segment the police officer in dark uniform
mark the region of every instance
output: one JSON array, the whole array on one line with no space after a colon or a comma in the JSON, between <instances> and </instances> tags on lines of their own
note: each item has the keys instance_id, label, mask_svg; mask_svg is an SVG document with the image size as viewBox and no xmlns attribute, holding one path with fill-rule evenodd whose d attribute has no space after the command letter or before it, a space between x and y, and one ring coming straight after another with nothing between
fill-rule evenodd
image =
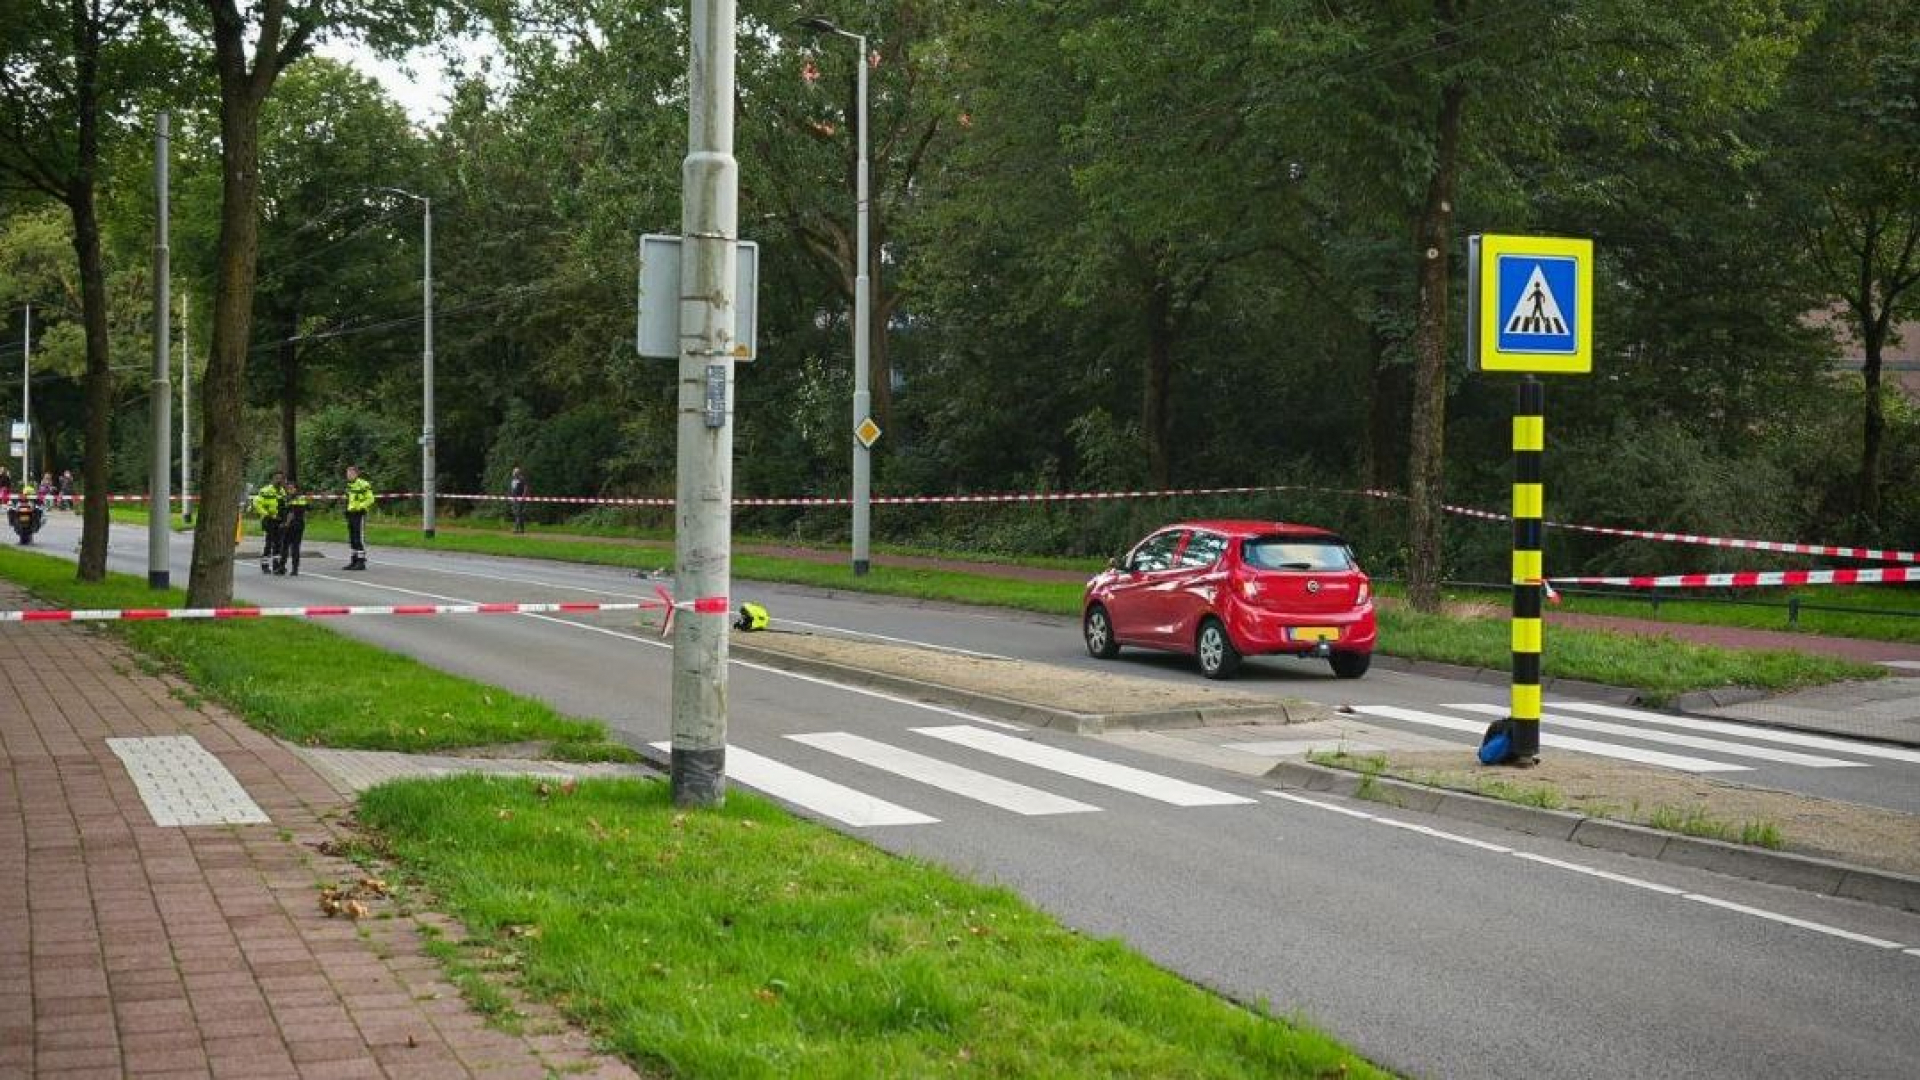
<instances>
[{"instance_id":1,"label":"police officer in dark uniform","mask_svg":"<svg viewBox=\"0 0 1920 1080\"><path fill-rule=\"evenodd\" d=\"M282 524L281 531L281 559L276 560L275 572L298 576L301 557L301 547L309 504L308 496L299 489L298 483L290 479L285 483L281 507Z\"/></svg>"}]
</instances>

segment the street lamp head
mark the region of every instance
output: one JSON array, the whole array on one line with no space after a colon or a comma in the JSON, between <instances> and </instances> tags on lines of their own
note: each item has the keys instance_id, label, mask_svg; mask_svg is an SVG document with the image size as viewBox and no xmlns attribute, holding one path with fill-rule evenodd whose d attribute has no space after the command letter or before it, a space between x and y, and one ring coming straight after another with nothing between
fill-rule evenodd
<instances>
[{"instance_id":1,"label":"street lamp head","mask_svg":"<svg viewBox=\"0 0 1920 1080\"><path fill-rule=\"evenodd\" d=\"M829 19L819 16L806 16L795 20L792 26L816 33L839 36L851 39L859 39L860 35L854 34L839 27Z\"/></svg>"},{"instance_id":2,"label":"street lamp head","mask_svg":"<svg viewBox=\"0 0 1920 1080\"><path fill-rule=\"evenodd\" d=\"M422 202L426 202L428 198L394 187L374 187L369 189L371 192L389 193Z\"/></svg>"}]
</instances>

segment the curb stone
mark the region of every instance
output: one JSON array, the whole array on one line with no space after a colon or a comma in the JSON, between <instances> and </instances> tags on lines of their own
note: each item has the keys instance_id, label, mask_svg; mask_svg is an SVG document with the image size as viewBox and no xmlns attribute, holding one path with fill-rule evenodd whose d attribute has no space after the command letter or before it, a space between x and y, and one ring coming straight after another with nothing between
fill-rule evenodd
<instances>
[{"instance_id":1,"label":"curb stone","mask_svg":"<svg viewBox=\"0 0 1920 1080\"><path fill-rule=\"evenodd\" d=\"M1275 701L1270 704L1235 706L1198 706L1155 711L1120 713L1087 713L1045 706L976 691L743 644L736 640L729 648L734 657L801 674L827 678L894 693L927 703L966 709L1021 724L1084 735L1096 735L1115 730L1161 730L1241 723L1303 723L1333 718L1333 709L1322 705L1295 701Z\"/></svg>"},{"instance_id":2,"label":"curb stone","mask_svg":"<svg viewBox=\"0 0 1920 1080\"><path fill-rule=\"evenodd\" d=\"M1571 812L1530 807L1467 793L1289 760L1275 765L1265 776L1285 787L1355 798L1364 783L1373 789L1366 797L1371 801L1548 838L1566 840L1598 849L1920 913L1920 878L1831 860L1689 836Z\"/></svg>"}]
</instances>

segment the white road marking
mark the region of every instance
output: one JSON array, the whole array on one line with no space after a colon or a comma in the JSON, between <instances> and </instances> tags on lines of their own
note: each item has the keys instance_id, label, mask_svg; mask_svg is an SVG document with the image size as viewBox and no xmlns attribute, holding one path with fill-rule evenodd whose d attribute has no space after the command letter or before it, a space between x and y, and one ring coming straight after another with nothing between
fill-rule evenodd
<instances>
[{"instance_id":1,"label":"white road marking","mask_svg":"<svg viewBox=\"0 0 1920 1080\"><path fill-rule=\"evenodd\" d=\"M1381 824L1433 837L1439 839L1497 853L1509 853L1513 850L1504 846L1456 834L1450 833L1427 826L1386 817L1375 817L1376 821Z\"/></svg>"},{"instance_id":2,"label":"white road marking","mask_svg":"<svg viewBox=\"0 0 1920 1080\"><path fill-rule=\"evenodd\" d=\"M383 564L408 569L518 583L624 599L641 600L658 598L653 594L636 594L613 589L571 585L530 578L449 568L411 561L388 561ZM816 623L776 616L774 622L783 626L792 626L884 642L911 646L982 659L1011 661L1014 657L839 626Z\"/></svg>"},{"instance_id":3,"label":"white road marking","mask_svg":"<svg viewBox=\"0 0 1920 1080\"><path fill-rule=\"evenodd\" d=\"M938 819L878 798L735 746L726 747L726 771L728 778L775 798L829 817L854 827L937 823ZM670 751L672 742L662 741L649 744L657 750Z\"/></svg>"},{"instance_id":4,"label":"white road marking","mask_svg":"<svg viewBox=\"0 0 1920 1080\"><path fill-rule=\"evenodd\" d=\"M788 739L956 794L1022 815L1031 816L1099 811L1099 807L1063 797L988 774L846 732L787 735Z\"/></svg>"},{"instance_id":5,"label":"white road marking","mask_svg":"<svg viewBox=\"0 0 1920 1080\"><path fill-rule=\"evenodd\" d=\"M1777 729L1758 725L1749 725L1582 702L1563 701L1554 703L1553 707L1715 734L1732 735L1746 739L1874 758L1920 764L1920 751L1906 750L1874 743Z\"/></svg>"},{"instance_id":6,"label":"white road marking","mask_svg":"<svg viewBox=\"0 0 1920 1080\"><path fill-rule=\"evenodd\" d=\"M1766 920L1884 949L1897 951L1905 948L1902 944L1846 930L1832 926L1694 893L1685 893L1684 899L1748 915Z\"/></svg>"},{"instance_id":7,"label":"white road marking","mask_svg":"<svg viewBox=\"0 0 1920 1080\"><path fill-rule=\"evenodd\" d=\"M914 732L958 745L1177 806L1251 804L1255 800L1024 739L969 726L914 728Z\"/></svg>"},{"instance_id":8,"label":"white road marking","mask_svg":"<svg viewBox=\"0 0 1920 1080\"><path fill-rule=\"evenodd\" d=\"M1020 732L1026 729L955 709L914 700L810 675L801 674L747 661L730 659L730 665L779 677L813 684L918 710L952 717L972 723L990 725ZM532 619L578 630L600 634L655 648L672 649L671 643L659 639L544 614L520 613L512 617ZM314 574L315 578L450 602L472 604L480 601L361 580Z\"/></svg>"},{"instance_id":9,"label":"white road marking","mask_svg":"<svg viewBox=\"0 0 1920 1080\"><path fill-rule=\"evenodd\" d=\"M1540 737L1541 744L1595 755L1635 761L1688 772L1717 772L1750 771L1750 767L1629 747L1543 732ZM1472 720L1393 706L1354 706L1355 712L1479 735L1484 732L1486 725Z\"/></svg>"},{"instance_id":10,"label":"white road marking","mask_svg":"<svg viewBox=\"0 0 1920 1080\"><path fill-rule=\"evenodd\" d=\"M1404 822L1277 790L1263 790L1263 794L1343 815L1401 828L1506 854L1525 861L1553 867L1778 923L1882 949L1920 956L1920 948L1908 948L1899 943L1800 918L1732 902L1585 865L1518 850L1506 849Z\"/></svg>"},{"instance_id":11,"label":"white road marking","mask_svg":"<svg viewBox=\"0 0 1920 1080\"><path fill-rule=\"evenodd\" d=\"M1545 711L1542 718L1560 727L1600 734L1627 737L1779 763L1815 768L1868 768L1864 763L1741 744L1718 739L1678 734L1569 716L1553 711ZM1501 705L1469 704L1448 704L1443 707L1493 716L1505 716L1509 711ZM1547 710L1557 710L1561 706L1556 703Z\"/></svg>"},{"instance_id":12,"label":"white road marking","mask_svg":"<svg viewBox=\"0 0 1920 1080\"><path fill-rule=\"evenodd\" d=\"M1684 890L1662 885L1646 880L1529 852L1514 851L1513 855L1522 859L1567 870L1666 895L1684 896Z\"/></svg>"}]
</instances>

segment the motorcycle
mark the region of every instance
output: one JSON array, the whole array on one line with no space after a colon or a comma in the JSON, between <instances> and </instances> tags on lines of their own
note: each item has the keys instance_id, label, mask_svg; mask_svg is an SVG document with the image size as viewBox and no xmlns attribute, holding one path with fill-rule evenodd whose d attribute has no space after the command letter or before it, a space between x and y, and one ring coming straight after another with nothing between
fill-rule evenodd
<instances>
[{"instance_id":1,"label":"motorcycle","mask_svg":"<svg viewBox=\"0 0 1920 1080\"><path fill-rule=\"evenodd\" d=\"M22 545L31 544L33 537L44 523L44 511L38 504L24 500L17 500L10 505L7 511L8 524L18 536L18 543Z\"/></svg>"}]
</instances>

